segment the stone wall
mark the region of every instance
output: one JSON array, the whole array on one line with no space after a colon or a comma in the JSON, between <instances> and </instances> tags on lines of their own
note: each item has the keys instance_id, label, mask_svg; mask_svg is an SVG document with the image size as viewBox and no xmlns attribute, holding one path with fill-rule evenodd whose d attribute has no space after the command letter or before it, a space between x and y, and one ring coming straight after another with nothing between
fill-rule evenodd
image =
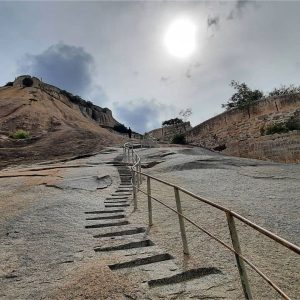
<instances>
[{"instance_id":1,"label":"stone wall","mask_svg":"<svg viewBox=\"0 0 300 300\"><path fill-rule=\"evenodd\" d=\"M270 98L260 101L248 111L241 111L237 109L230 110L216 116L208 120L189 130L187 138L190 143L211 149L221 151L224 153L237 156L272 160L286 162L300 162L300 131L295 130L288 133L267 135L262 134L263 129L272 124L287 120L292 116L300 119L300 94Z\"/></svg>"},{"instance_id":2,"label":"stone wall","mask_svg":"<svg viewBox=\"0 0 300 300\"><path fill-rule=\"evenodd\" d=\"M170 142L176 133L177 134L184 133L192 128L189 121L184 123L176 125L167 126L150 131L145 135L148 135L158 140L163 141Z\"/></svg>"}]
</instances>

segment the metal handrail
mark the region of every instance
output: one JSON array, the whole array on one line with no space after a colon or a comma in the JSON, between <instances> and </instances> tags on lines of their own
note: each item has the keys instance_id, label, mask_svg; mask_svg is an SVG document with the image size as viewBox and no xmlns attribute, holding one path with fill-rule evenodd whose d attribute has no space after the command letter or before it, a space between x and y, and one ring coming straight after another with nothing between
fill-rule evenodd
<instances>
[{"instance_id":1,"label":"metal handrail","mask_svg":"<svg viewBox=\"0 0 300 300\"><path fill-rule=\"evenodd\" d=\"M197 195L181 187L158 178L147 174L142 172L136 171L136 173L143 175L157 181L165 184L174 188L176 188L186 194L198 200L214 207L226 213L229 213L244 223L255 229L265 235L284 246L288 248L296 253L300 255L300 247L280 237L268 230L252 222L246 218L235 212L204 198Z\"/></svg>"},{"instance_id":2,"label":"metal handrail","mask_svg":"<svg viewBox=\"0 0 300 300\"><path fill-rule=\"evenodd\" d=\"M251 292L244 263L245 262L265 280L285 299L290 299L277 285L248 259L242 255L239 243L237 230L236 229L234 219L235 218L256 230L299 255L300 253L300 247L280 237L268 230L256 224L235 212L224 207L209 200L199 196L179 186L145 173L141 172L141 160L138 154L134 151L132 145L132 159L133 165L131 166L132 174L133 195L135 206L135 211L137 208L137 190L148 196L148 204L149 226L152 226L152 199L176 213L179 218L180 227L183 244L184 253L189 255L184 223L184 219L196 227L221 244L226 248L235 254L243 290L246 299L252 299ZM227 220L233 246L233 248L193 221L182 213L179 191L180 191L198 200L222 211L226 213ZM150 179L160 182L174 188L177 210L174 209L151 195L151 190ZM147 177L147 193L139 188L142 176ZM129 147L125 143L124 148ZM138 177L137 184L136 183L136 177Z\"/></svg>"}]
</instances>

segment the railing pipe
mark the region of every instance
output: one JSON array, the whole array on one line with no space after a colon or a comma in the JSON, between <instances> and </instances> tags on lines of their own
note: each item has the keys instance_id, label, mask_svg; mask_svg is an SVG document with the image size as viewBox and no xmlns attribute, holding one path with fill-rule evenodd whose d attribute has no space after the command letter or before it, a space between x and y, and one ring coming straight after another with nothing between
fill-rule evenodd
<instances>
[{"instance_id":1,"label":"railing pipe","mask_svg":"<svg viewBox=\"0 0 300 300\"><path fill-rule=\"evenodd\" d=\"M133 194L134 210L138 209L137 208L137 194L136 179L136 174L134 170L132 170L132 180Z\"/></svg>"},{"instance_id":2,"label":"railing pipe","mask_svg":"<svg viewBox=\"0 0 300 300\"><path fill-rule=\"evenodd\" d=\"M176 204L177 210L179 214L178 215L180 228L182 240L183 246L183 250L184 254L189 255L189 251L188 246L186 234L184 220L182 216L182 210L180 198L179 191L177 187L174 187L174 189Z\"/></svg>"},{"instance_id":3,"label":"railing pipe","mask_svg":"<svg viewBox=\"0 0 300 300\"><path fill-rule=\"evenodd\" d=\"M242 254L239 241L238 234L236 228L234 219L231 213L226 211L226 215L229 229L232 242L233 248L236 251L235 256L239 273L241 281L242 287L244 293L245 299L249 300L252 299L252 296L248 278L247 274L246 267L242 258L237 254Z\"/></svg>"},{"instance_id":4,"label":"railing pipe","mask_svg":"<svg viewBox=\"0 0 300 300\"><path fill-rule=\"evenodd\" d=\"M139 165L138 163L139 169L138 167L139 174L138 174L140 182L140 184L142 184L142 180L141 167L141 160L139 160Z\"/></svg>"},{"instance_id":5,"label":"railing pipe","mask_svg":"<svg viewBox=\"0 0 300 300\"><path fill-rule=\"evenodd\" d=\"M193 193L183 188L167 182L165 181L150 175L146 174L142 172L141 174L145 176L149 176L152 179L165 184L172 187L177 187L179 191L180 191L200 201L227 213L228 212L232 214L232 216L233 216L254 229L267 236L273 240L288 248L294 252L298 254L300 254L300 247L274 234L268 230L254 223L235 212L228 209L220 205L213 202L202 197L200 197Z\"/></svg>"},{"instance_id":6,"label":"railing pipe","mask_svg":"<svg viewBox=\"0 0 300 300\"><path fill-rule=\"evenodd\" d=\"M152 207L151 190L151 186L150 177L147 177L147 187L148 203L148 212L149 226L150 228L153 224L152 213Z\"/></svg>"},{"instance_id":7,"label":"railing pipe","mask_svg":"<svg viewBox=\"0 0 300 300\"><path fill-rule=\"evenodd\" d=\"M173 211L178 215L182 239L184 251L185 254L189 254L188 246L185 229L184 220L186 220L207 234L212 238L222 244L226 248L234 253L236 258L238 268L244 293L246 299L252 299L251 292L246 271L245 262L265 280L285 299L290 299L285 293L250 261L242 255L239 243L238 235L234 221L234 217L244 223L268 237L293 251L298 254L300 254L300 247L297 246L250 221L235 212L202 197L200 197L189 191L178 186L141 172L141 159L133 149L133 145L127 142L124 146L128 149L128 158L129 160L131 150L132 168L131 166L132 174L133 195L134 205L134 210L137 210L137 191L140 191L148 196L149 227L153 224L152 217L152 203L151 198ZM191 220L184 215L183 216L179 192L180 191L200 201L225 212L232 242L233 248L228 245ZM151 194L151 188L150 179L152 179L165 184L174 188L177 210L174 209L155 198ZM140 182L142 175L146 176L147 182L147 194L139 188ZM124 152L126 156L126 150Z\"/></svg>"}]
</instances>

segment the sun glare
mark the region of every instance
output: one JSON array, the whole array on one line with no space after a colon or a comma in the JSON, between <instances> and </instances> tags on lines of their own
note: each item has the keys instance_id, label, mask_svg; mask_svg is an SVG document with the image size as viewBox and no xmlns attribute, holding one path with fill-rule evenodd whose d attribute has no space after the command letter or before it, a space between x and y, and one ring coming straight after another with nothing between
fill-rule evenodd
<instances>
[{"instance_id":1,"label":"sun glare","mask_svg":"<svg viewBox=\"0 0 300 300\"><path fill-rule=\"evenodd\" d=\"M190 20L186 18L182 18L176 20L170 24L167 30L164 38L164 42L167 49L170 54L176 57L180 58L184 58L188 57L195 51L196 45L196 27L194 23Z\"/></svg>"}]
</instances>

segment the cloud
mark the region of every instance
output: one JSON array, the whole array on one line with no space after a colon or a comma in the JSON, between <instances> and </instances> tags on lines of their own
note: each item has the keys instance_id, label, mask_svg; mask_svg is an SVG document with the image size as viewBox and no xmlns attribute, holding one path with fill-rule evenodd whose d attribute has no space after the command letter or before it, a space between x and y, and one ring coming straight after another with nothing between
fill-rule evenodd
<instances>
[{"instance_id":1,"label":"cloud","mask_svg":"<svg viewBox=\"0 0 300 300\"><path fill-rule=\"evenodd\" d=\"M95 68L94 58L81 47L67 45L62 42L51 46L40 54L35 55L27 54L24 60L26 62L21 64L20 69L23 73L28 73L43 79L43 81L67 90L73 93L83 95L91 86L93 72Z\"/></svg>"},{"instance_id":2,"label":"cloud","mask_svg":"<svg viewBox=\"0 0 300 300\"><path fill-rule=\"evenodd\" d=\"M52 45L43 52L37 55L27 54L20 64L19 67L20 72L32 75L42 79L43 81L75 94L77 94L88 100L90 100L97 104L101 105L108 101L108 98L101 86L92 82L96 68L95 62L93 56L86 52L84 48L68 45L60 41L59 43Z\"/></svg>"},{"instance_id":3,"label":"cloud","mask_svg":"<svg viewBox=\"0 0 300 300\"><path fill-rule=\"evenodd\" d=\"M194 61L196 62L191 63L188 67L185 73L185 77L189 79L192 78L192 73L193 75L194 70L198 69L202 64L198 61Z\"/></svg>"},{"instance_id":4,"label":"cloud","mask_svg":"<svg viewBox=\"0 0 300 300\"><path fill-rule=\"evenodd\" d=\"M162 76L160 80L162 80L160 81L165 83L169 82L170 78L171 77Z\"/></svg>"},{"instance_id":5,"label":"cloud","mask_svg":"<svg viewBox=\"0 0 300 300\"><path fill-rule=\"evenodd\" d=\"M237 18L241 18L243 15L244 10L247 6L252 5L256 5L256 1L248 0L237 0L235 3L234 7L230 12L227 17L227 20L231 20Z\"/></svg>"},{"instance_id":6,"label":"cloud","mask_svg":"<svg viewBox=\"0 0 300 300\"><path fill-rule=\"evenodd\" d=\"M208 28L212 26L217 26L219 25L220 17L218 16L214 17L208 17L207 20L207 24Z\"/></svg>"},{"instance_id":7,"label":"cloud","mask_svg":"<svg viewBox=\"0 0 300 300\"><path fill-rule=\"evenodd\" d=\"M173 115L175 111L175 107L168 105L163 104L154 99L148 100L143 98L136 101L132 101L122 104L118 103L114 103L114 111L119 121L125 123L126 126L130 126L132 129L141 133L160 127L161 123L164 119Z\"/></svg>"}]
</instances>

